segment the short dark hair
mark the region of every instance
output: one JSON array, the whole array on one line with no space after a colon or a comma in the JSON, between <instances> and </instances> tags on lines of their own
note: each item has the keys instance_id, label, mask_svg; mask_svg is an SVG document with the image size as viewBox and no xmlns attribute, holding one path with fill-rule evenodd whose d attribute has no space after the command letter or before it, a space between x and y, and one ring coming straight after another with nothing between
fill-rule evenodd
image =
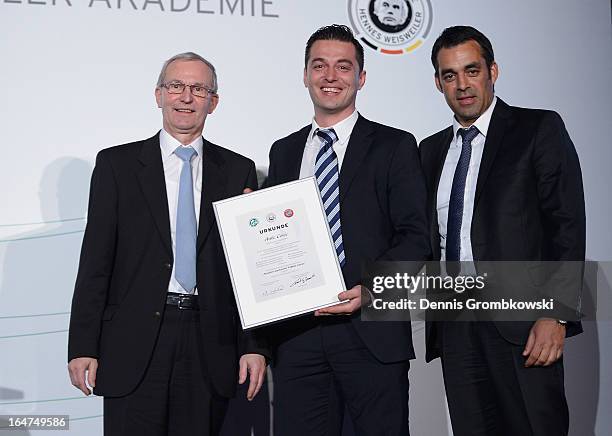
<instances>
[{"instance_id":1,"label":"short dark hair","mask_svg":"<svg viewBox=\"0 0 612 436\"><path fill-rule=\"evenodd\" d=\"M437 76L439 67L437 57L439 51L443 48L451 48L469 41L474 41L479 44L482 57L483 57L489 70L494 62L494 54L491 42L485 35L473 27L469 26L453 26L445 29L435 41L432 49L431 60Z\"/></svg>"},{"instance_id":2,"label":"short dark hair","mask_svg":"<svg viewBox=\"0 0 612 436\"><path fill-rule=\"evenodd\" d=\"M320 28L311 35L307 42L305 52L305 68L307 67L310 56L311 49L314 43L319 40L333 40L352 43L355 48L356 57L360 71L363 71L364 65L364 49L354 36L352 30L346 25L333 24L326 26Z\"/></svg>"}]
</instances>

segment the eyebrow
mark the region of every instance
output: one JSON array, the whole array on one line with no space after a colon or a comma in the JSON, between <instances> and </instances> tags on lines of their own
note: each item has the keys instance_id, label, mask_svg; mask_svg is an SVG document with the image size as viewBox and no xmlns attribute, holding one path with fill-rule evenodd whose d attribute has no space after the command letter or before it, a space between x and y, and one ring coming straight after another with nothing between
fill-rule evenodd
<instances>
[{"instance_id":1,"label":"eyebrow","mask_svg":"<svg viewBox=\"0 0 612 436\"><path fill-rule=\"evenodd\" d=\"M325 63L329 63L329 61L323 58L319 58L313 58L310 62L310 63L321 62ZM353 62L349 59L340 59L335 62L337 63L349 63L347 64L353 65Z\"/></svg>"},{"instance_id":2,"label":"eyebrow","mask_svg":"<svg viewBox=\"0 0 612 436\"><path fill-rule=\"evenodd\" d=\"M173 80L169 80L168 83L181 83L185 84L187 83L182 80L178 79L171 79ZM209 86L204 83L200 82L195 82L189 85L193 86Z\"/></svg>"},{"instance_id":3,"label":"eyebrow","mask_svg":"<svg viewBox=\"0 0 612 436\"><path fill-rule=\"evenodd\" d=\"M480 62L473 62L466 65L462 68L464 70L474 68L481 68L482 66ZM449 73L456 73L456 70L453 68L448 68L440 70L440 74L443 75Z\"/></svg>"},{"instance_id":4,"label":"eyebrow","mask_svg":"<svg viewBox=\"0 0 612 436\"><path fill-rule=\"evenodd\" d=\"M472 62L464 67L464 69L479 68L481 68L481 63L479 62Z\"/></svg>"}]
</instances>

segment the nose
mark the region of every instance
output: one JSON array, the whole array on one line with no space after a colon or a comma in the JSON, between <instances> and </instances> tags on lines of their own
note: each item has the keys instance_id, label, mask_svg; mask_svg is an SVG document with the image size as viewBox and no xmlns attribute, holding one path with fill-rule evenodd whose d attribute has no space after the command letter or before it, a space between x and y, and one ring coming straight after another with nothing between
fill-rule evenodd
<instances>
[{"instance_id":1,"label":"nose","mask_svg":"<svg viewBox=\"0 0 612 436\"><path fill-rule=\"evenodd\" d=\"M192 101L193 100L193 96L191 91L191 87L186 85L181 94L181 101L184 102L188 103Z\"/></svg>"},{"instance_id":2,"label":"nose","mask_svg":"<svg viewBox=\"0 0 612 436\"><path fill-rule=\"evenodd\" d=\"M336 72L335 68L331 67L333 68L326 68L324 78L325 76L325 80L329 82L332 82L336 80Z\"/></svg>"},{"instance_id":3,"label":"nose","mask_svg":"<svg viewBox=\"0 0 612 436\"><path fill-rule=\"evenodd\" d=\"M457 85L458 89L463 90L467 89L469 87L469 83L467 78L465 74L461 72L457 75Z\"/></svg>"}]
</instances>

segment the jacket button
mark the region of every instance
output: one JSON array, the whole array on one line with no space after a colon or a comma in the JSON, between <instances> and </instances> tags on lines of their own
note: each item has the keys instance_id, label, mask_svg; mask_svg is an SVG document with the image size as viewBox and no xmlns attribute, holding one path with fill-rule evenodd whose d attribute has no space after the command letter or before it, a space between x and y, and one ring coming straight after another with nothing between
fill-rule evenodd
<instances>
[{"instance_id":1,"label":"jacket button","mask_svg":"<svg viewBox=\"0 0 612 436\"><path fill-rule=\"evenodd\" d=\"M154 315L156 318L159 318L161 315L162 314L158 311L156 311Z\"/></svg>"},{"instance_id":2,"label":"jacket button","mask_svg":"<svg viewBox=\"0 0 612 436\"><path fill-rule=\"evenodd\" d=\"M172 270L172 264L168 262L167 262L163 264L165 265L164 266L165 268L170 270L171 268Z\"/></svg>"}]
</instances>

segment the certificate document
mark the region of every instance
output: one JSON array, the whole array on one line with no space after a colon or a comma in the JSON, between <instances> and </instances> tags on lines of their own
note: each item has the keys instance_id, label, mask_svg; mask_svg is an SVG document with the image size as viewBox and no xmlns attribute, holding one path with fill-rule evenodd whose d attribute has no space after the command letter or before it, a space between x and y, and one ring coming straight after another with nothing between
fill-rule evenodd
<instances>
[{"instance_id":1,"label":"certificate document","mask_svg":"<svg viewBox=\"0 0 612 436\"><path fill-rule=\"evenodd\" d=\"M213 203L218 226L222 241L243 329L250 328L302 314L338 303L337 294L346 289L315 178L311 177Z\"/></svg>"},{"instance_id":2,"label":"certificate document","mask_svg":"<svg viewBox=\"0 0 612 436\"><path fill-rule=\"evenodd\" d=\"M303 200L299 199L262 209L236 217L237 225L244 248L243 254L254 286L253 290L256 303L272 298L278 298L288 294L319 287L324 282L319 258L315 256L314 239L311 226L306 220L307 216L306 208ZM264 218L260 223L258 216Z\"/></svg>"}]
</instances>

